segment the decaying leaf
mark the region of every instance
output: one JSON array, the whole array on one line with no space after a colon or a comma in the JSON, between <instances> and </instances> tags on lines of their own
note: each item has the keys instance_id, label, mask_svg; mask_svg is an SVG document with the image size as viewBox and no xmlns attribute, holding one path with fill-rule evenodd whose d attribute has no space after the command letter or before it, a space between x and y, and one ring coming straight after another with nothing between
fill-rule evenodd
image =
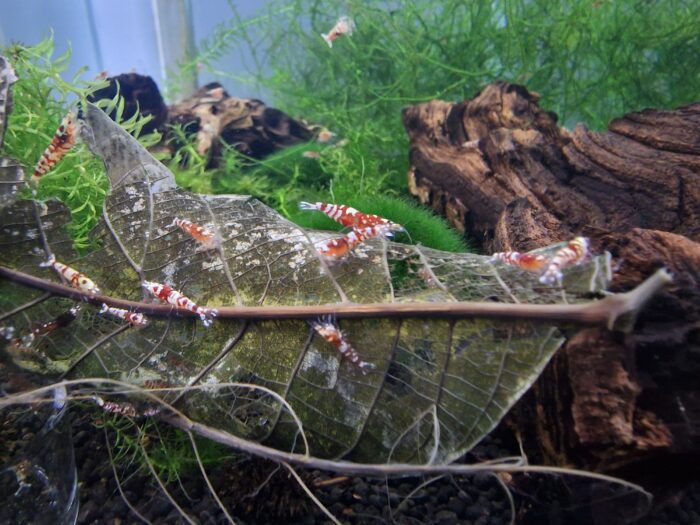
<instances>
[{"instance_id":1,"label":"decaying leaf","mask_svg":"<svg viewBox=\"0 0 700 525\"><path fill-rule=\"evenodd\" d=\"M89 298L70 328L56 330L37 339L20 364L50 378L106 377L141 385L205 385L209 388L162 395L192 419L249 439L263 441L281 449L302 451L298 426L278 399L246 388L216 387L233 381L263 385L285 399L300 418L313 456L346 458L362 462L449 462L468 450L495 425L535 379L564 339L557 325L571 321L603 323L617 315L557 305L579 302L606 287L605 259L600 257L566 272L563 289L540 284L536 275L488 262L488 256L448 253L376 239L365 243L345 260L329 262L314 247L331 234L302 230L256 200L242 196L195 195L178 189L171 174L98 109L87 105L81 133L90 150L104 159L111 184L100 223L92 232L97 248L83 256L75 252L65 229L71 215L59 203L15 200L0 210L0 324L20 335L70 309L81 292L62 285L56 272L39 266L51 255L94 279L104 295ZM220 316L208 330L197 318L161 305L150 305L140 283L145 280L169 284L204 306L219 308ZM376 367L361 371L315 333L306 321L333 310L344 333L363 359ZM148 326L136 329L116 318L97 315L102 303L139 309L151 317ZM217 236L215 249L205 249L172 223L177 216L204 225Z\"/></svg>"}]
</instances>

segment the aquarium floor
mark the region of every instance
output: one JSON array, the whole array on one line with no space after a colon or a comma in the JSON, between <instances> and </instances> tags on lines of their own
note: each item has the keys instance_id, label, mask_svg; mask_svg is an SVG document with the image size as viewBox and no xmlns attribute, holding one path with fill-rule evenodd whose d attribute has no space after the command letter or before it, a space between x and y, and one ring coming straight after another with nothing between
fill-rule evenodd
<instances>
[{"instance_id":1,"label":"aquarium floor","mask_svg":"<svg viewBox=\"0 0 700 525\"><path fill-rule=\"evenodd\" d=\"M357 477L313 489L317 497L344 523L418 523L493 525L510 523L510 510L502 489L492 475L480 474L468 479L445 476L416 491L426 479L408 478L386 480ZM273 463L255 459L220 466L209 470L210 480L238 524L286 523L311 524L331 523L319 509L314 506L287 472L277 468ZM104 433L91 422L95 412L85 413L78 408L72 412L73 432L79 477L80 510L78 524L128 524L141 522L130 510L119 492L105 446ZM120 480L127 499L152 523L186 523L154 482L152 476L143 470ZM641 525L687 525L700 523L700 481L694 481L672 495L656 502L652 512L637 523ZM227 523L199 476L190 476L170 485L178 502L191 517L203 525ZM540 489L536 496L514 493L519 523L534 524L588 522L583 511L580 520L563 519L555 510L563 504ZM499 438L490 438L481 443L476 451L480 460L514 453ZM339 477L328 473L299 470L300 474L308 485ZM415 491L410 500L403 497Z\"/></svg>"}]
</instances>

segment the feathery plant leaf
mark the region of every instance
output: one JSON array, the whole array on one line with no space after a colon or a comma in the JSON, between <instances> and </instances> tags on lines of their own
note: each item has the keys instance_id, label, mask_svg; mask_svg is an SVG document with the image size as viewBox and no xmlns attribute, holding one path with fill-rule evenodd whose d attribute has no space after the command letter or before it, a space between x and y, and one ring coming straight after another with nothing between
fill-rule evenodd
<instances>
[{"instance_id":1,"label":"feathery plant leaf","mask_svg":"<svg viewBox=\"0 0 700 525\"><path fill-rule=\"evenodd\" d=\"M45 149L49 144L62 119L69 110L77 111L77 106L85 102L90 94L106 85L106 81L92 81L81 79L82 70L68 83L61 76L67 67L70 59L70 50L58 57L54 57L54 46L52 38L48 38L38 44L30 47L15 45L5 50L18 78L14 85L13 110L9 117L8 130L1 152L17 160L25 172L30 174ZM69 151L61 162L43 178L37 189L37 198L41 200L57 198L71 209L72 217L70 232L77 248L84 249L89 248L88 232L94 227L107 189L104 164L79 145ZM128 120L120 119L122 126L137 137L146 120L137 113ZM103 105L110 110L117 106L120 118L123 110L123 98L117 94L112 101L103 101ZM147 146L158 142L158 137L153 134L143 138L143 144Z\"/></svg>"},{"instance_id":2,"label":"feathery plant leaf","mask_svg":"<svg viewBox=\"0 0 700 525\"><path fill-rule=\"evenodd\" d=\"M214 68L211 49L240 50L255 57L249 74L250 80L263 86L272 96L275 107L331 129L350 142L344 149L348 163L335 173L334 190L343 185L350 193L357 189L356 174L364 171L380 181L379 191L404 193L408 141L400 119L401 107L437 98L460 100L469 98L490 82L500 80L524 84L529 90L542 93L542 107L552 108L567 127L582 121L594 129L604 129L610 118L646 107L673 107L694 102L700 89L700 73L696 65L700 49L700 11L692 0L661 0L537 2L526 0L500 0L489 2L410 0L394 3L351 0L341 3L326 0L289 0L273 3L265 14L245 22L232 10L232 20L201 45L203 53L189 65ZM328 31L340 15L349 15L357 22L353 36L339 38L330 49L319 34Z\"/></svg>"}]
</instances>

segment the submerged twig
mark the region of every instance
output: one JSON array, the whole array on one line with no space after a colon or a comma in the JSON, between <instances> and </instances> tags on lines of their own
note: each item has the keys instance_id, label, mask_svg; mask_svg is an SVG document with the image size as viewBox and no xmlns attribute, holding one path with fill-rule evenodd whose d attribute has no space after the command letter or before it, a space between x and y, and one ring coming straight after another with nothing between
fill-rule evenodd
<instances>
[{"instance_id":1,"label":"submerged twig","mask_svg":"<svg viewBox=\"0 0 700 525\"><path fill-rule=\"evenodd\" d=\"M114 460L106 427L103 427L105 438L106 447L108 454L114 477L119 493L127 506L134 514L146 524L151 525L151 522L142 515L131 503L124 493L121 482L119 478Z\"/></svg>"},{"instance_id":2,"label":"submerged twig","mask_svg":"<svg viewBox=\"0 0 700 525\"><path fill-rule=\"evenodd\" d=\"M162 406L166 409L160 412L160 419L186 432L191 432L257 457L280 463L348 475L389 476L417 476L449 474L470 475L480 472L497 473L501 472L514 473L533 473L569 475L620 485L638 493L650 501L653 497L639 485L604 474L561 467L514 464L504 464L482 463L474 465L450 464L363 463L340 460L323 459L304 454L283 451L233 435L229 433L194 421L165 401L149 391L121 381L101 378L89 378L78 380L64 381L25 392L14 394L0 398L0 408L14 404L43 402L51 403L50 393L58 386L72 387L85 384L110 386L124 388L125 392L137 393Z\"/></svg>"},{"instance_id":3,"label":"submerged twig","mask_svg":"<svg viewBox=\"0 0 700 525\"><path fill-rule=\"evenodd\" d=\"M200 457L197 445L193 435L190 431L186 433L191 443L193 451L194 451L197 463L207 486L214 499L226 518L231 524L235 525L235 521L230 514L219 497L211 483Z\"/></svg>"},{"instance_id":4,"label":"submerged twig","mask_svg":"<svg viewBox=\"0 0 700 525\"><path fill-rule=\"evenodd\" d=\"M660 269L631 291L609 296L601 300L583 304L566 305L552 304L519 304L484 302L406 303L371 303L361 304L347 303L301 306L218 306L218 319L272 320L277 319L313 319L321 316L330 315L340 318L407 318L411 317L452 319L465 318L483 318L548 322L562 322L583 325L601 325L610 328L630 329L629 317L634 318L637 311L663 287L673 281L670 273L664 269ZM59 295L100 305L104 303L108 305L137 311L153 316L168 317L172 316L195 317L194 313L182 308L176 308L171 305L155 304L132 301L101 295L89 295L70 287L2 266L0 266L0 276L25 285Z\"/></svg>"},{"instance_id":5,"label":"submerged twig","mask_svg":"<svg viewBox=\"0 0 700 525\"><path fill-rule=\"evenodd\" d=\"M289 471L305 492L309 497L330 520L337 525L343 525L323 504L313 493L306 484L291 466L287 462L282 462L282 465Z\"/></svg>"}]
</instances>

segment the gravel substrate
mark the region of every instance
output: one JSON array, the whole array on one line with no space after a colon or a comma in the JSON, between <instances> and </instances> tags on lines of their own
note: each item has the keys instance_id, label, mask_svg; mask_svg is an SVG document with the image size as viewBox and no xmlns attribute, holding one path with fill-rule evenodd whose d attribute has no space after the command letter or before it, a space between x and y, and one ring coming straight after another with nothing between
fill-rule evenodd
<instances>
[{"instance_id":1,"label":"gravel substrate","mask_svg":"<svg viewBox=\"0 0 700 525\"><path fill-rule=\"evenodd\" d=\"M642 507L642 499L588 481L548 476L496 476L486 473L469 476L444 476L433 479L411 477L386 480L362 477L347 477L325 472L297 470L299 474L320 501L344 524L382 523L456 525L499 525L511 522L511 505L502 485L510 487L516 510L516 522L524 524L621 524ZM81 524L120 524L143 523L134 510L153 523L187 523L181 512L186 513L193 522L208 525L228 523L197 469L186 469L179 479L171 479L167 486L181 511L170 501L142 461L136 461L127 453L117 461L118 485L106 446L105 431L95 425L96 411L73 409L71 415L80 504L77 522ZM286 470L269 461L237 456L207 470L210 480L227 509L239 524L289 523L310 525L332 523L310 499ZM700 524L700 481L694 481L679 490L668 492L638 524L643 525ZM15 419L5 417L0 428L0 459L6 460L34 435L36 423L28 419L24 429ZM472 462L513 454L512 445L506 438L490 437L464 460ZM9 487L2 496L7 499L17 487L5 471L0 473L0 481ZM113 449L123 453L129 449Z\"/></svg>"}]
</instances>

